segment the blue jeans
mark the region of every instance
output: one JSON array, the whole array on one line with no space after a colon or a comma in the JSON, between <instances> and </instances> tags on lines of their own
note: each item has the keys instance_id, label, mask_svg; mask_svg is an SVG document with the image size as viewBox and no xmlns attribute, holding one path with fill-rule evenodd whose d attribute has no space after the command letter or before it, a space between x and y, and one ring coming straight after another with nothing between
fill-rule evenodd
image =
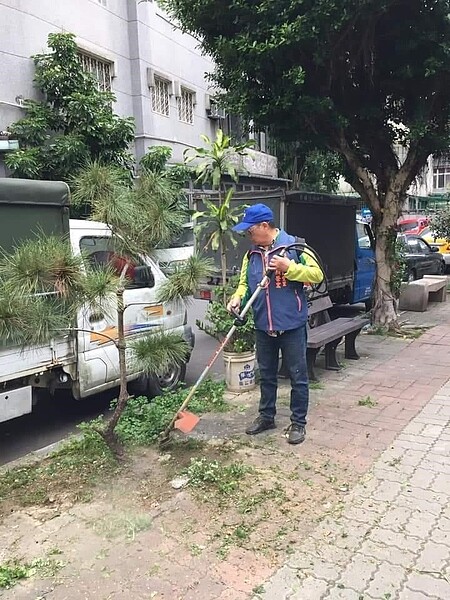
<instances>
[{"instance_id":1,"label":"blue jeans","mask_svg":"<svg viewBox=\"0 0 450 600\"><path fill-rule=\"evenodd\" d=\"M259 407L260 416L269 420L273 420L276 414L277 382L277 377L279 362L279 351L281 350L284 363L288 371L291 382L291 395L290 400L291 422L305 426L309 400L308 376L306 356L307 340L306 324L296 329L285 331L281 336L275 337L270 336L264 331L256 330L256 347L257 357L260 373L260 389L261 395Z\"/></svg>"}]
</instances>

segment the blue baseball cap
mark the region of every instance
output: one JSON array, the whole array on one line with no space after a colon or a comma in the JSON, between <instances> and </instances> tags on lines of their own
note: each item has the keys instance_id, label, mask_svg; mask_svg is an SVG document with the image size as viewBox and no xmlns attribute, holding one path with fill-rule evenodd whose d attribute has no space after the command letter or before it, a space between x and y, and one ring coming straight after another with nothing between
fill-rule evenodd
<instances>
[{"instance_id":1,"label":"blue baseball cap","mask_svg":"<svg viewBox=\"0 0 450 600\"><path fill-rule=\"evenodd\" d=\"M233 227L232 230L237 232L241 231L245 231L254 225L259 224L263 222L272 222L274 218L272 210L264 204L259 203L251 206L246 209L243 216L242 221Z\"/></svg>"}]
</instances>

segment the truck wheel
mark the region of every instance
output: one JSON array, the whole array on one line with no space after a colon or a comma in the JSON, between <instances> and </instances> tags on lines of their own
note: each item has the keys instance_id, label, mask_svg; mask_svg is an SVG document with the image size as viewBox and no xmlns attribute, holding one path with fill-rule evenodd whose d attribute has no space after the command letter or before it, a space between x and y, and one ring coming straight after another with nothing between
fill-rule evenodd
<instances>
[{"instance_id":1,"label":"truck wheel","mask_svg":"<svg viewBox=\"0 0 450 600\"><path fill-rule=\"evenodd\" d=\"M372 298L365 300L364 305L365 303L365 310L367 313L371 311L373 307L373 302Z\"/></svg>"},{"instance_id":2,"label":"truck wheel","mask_svg":"<svg viewBox=\"0 0 450 600\"><path fill-rule=\"evenodd\" d=\"M160 395L165 392L172 391L178 387L180 383L184 381L186 373L186 364L184 363L181 365L173 365L163 374L157 377L147 377L147 392L151 397Z\"/></svg>"}]
</instances>

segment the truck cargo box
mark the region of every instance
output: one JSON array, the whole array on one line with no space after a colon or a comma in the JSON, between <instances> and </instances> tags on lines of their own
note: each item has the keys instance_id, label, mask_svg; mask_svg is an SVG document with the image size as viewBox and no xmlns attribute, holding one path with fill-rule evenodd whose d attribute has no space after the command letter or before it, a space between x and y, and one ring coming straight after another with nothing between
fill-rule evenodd
<instances>
[{"instance_id":1,"label":"truck cargo box","mask_svg":"<svg viewBox=\"0 0 450 600\"><path fill-rule=\"evenodd\" d=\"M23 241L42 234L47 235L69 236L69 189L66 183L6 178L0 178L0 249L5 252L10 252Z\"/></svg>"}]
</instances>

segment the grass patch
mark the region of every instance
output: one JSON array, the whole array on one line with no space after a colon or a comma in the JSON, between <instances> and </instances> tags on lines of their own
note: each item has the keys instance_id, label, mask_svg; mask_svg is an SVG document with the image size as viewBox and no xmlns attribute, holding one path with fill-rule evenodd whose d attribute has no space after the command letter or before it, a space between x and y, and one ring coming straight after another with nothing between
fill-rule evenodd
<instances>
[{"instance_id":1,"label":"grass patch","mask_svg":"<svg viewBox=\"0 0 450 600\"><path fill-rule=\"evenodd\" d=\"M200 490L208 492L216 492L223 496L229 496L239 490L241 482L247 473L252 469L241 462L235 462L227 465L221 464L216 460L210 461L204 458L192 458L188 467L185 472L189 479L189 485Z\"/></svg>"},{"instance_id":2,"label":"grass patch","mask_svg":"<svg viewBox=\"0 0 450 600\"><path fill-rule=\"evenodd\" d=\"M314 390L320 390L324 389L325 386L320 382L318 381L310 381L309 384L309 389Z\"/></svg>"},{"instance_id":3,"label":"grass patch","mask_svg":"<svg viewBox=\"0 0 450 600\"><path fill-rule=\"evenodd\" d=\"M358 406L363 406L371 408L375 407L377 405L377 401L371 398L371 396L367 396L363 398L361 398L358 402Z\"/></svg>"},{"instance_id":4,"label":"grass patch","mask_svg":"<svg viewBox=\"0 0 450 600\"><path fill-rule=\"evenodd\" d=\"M36 576L40 578L44 578L53 577L66 564L62 562L47 558L35 560L31 562L23 562L16 559L0 563L0 588L9 589L13 587L21 580Z\"/></svg>"},{"instance_id":5,"label":"grass patch","mask_svg":"<svg viewBox=\"0 0 450 600\"><path fill-rule=\"evenodd\" d=\"M113 539L121 537L125 537L129 541L134 541L137 533L147 530L151 527L153 521L151 517L144 513L138 514L109 515L93 523L94 532L108 539Z\"/></svg>"},{"instance_id":6,"label":"grass patch","mask_svg":"<svg viewBox=\"0 0 450 600\"><path fill-rule=\"evenodd\" d=\"M40 505L57 502L59 495L70 501L90 499L91 489L99 479L109 476L117 470L118 466L114 457L100 436L92 428L91 424L83 424L79 426L83 433L82 437L69 440L59 451L39 463L12 469L3 473L0 479L0 514L9 507Z\"/></svg>"},{"instance_id":7,"label":"grass patch","mask_svg":"<svg viewBox=\"0 0 450 600\"><path fill-rule=\"evenodd\" d=\"M131 398L128 402L117 426L116 431L122 442L128 445L148 445L154 443L160 434L168 425L188 394L188 390L181 390L160 395L150 401L145 397ZM229 410L229 406L224 400L225 383L221 381L217 382L208 379L200 386L189 405L189 410L198 415L208 412L225 412Z\"/></svg>"}]
</instances>

